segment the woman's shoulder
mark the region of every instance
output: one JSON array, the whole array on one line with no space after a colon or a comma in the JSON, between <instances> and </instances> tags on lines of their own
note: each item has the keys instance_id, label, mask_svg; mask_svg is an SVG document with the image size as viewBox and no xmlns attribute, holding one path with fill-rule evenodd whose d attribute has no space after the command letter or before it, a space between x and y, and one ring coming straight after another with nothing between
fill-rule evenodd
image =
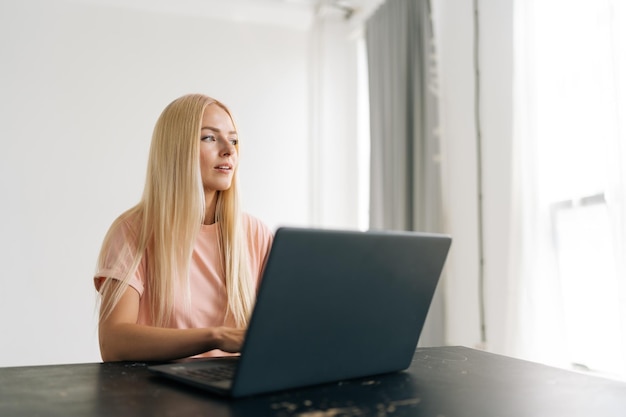
<instances>
[{"instance_id":1,"label":"woman's shoulder","mask_svg":"<svg viewBox=\"0 0 626 417\"><path fill-rule=\"evenodd\" d=\"M269 231L269 228L262 220L255 216L249 213L245 212L241 214L242 220L243 225L246 230L265 230Z\"/></svg>"},{"instance_id":2,"label":"woman's shoulder","mask_svg":"<svg viewBox=\"0 0 626 417\"><path fill-rule=\"evenodd\" d=\"M269 227L261 220L249 214L245 213L242 216L242 230L245 235L245 240L247 241L251 264L253 266L252 270L257 271L259 275L266 260L273 242L273 234Z\"/></svg>"},{"instance_id":3,"label":"woman's shoulder","mask_svg":"<svg viewBox=\"0 0 626 417\"><path fill-rule=\"evenodd\" d=\"M263 241L268 239L272 240L273 234L269 227L260 219L248 213L242 213L242 225L245 232L248 237L254 240L259 240Z\"/></svg>"},{"instance_id":4,"label":"woman's shoulder","mask_svg":"<svg viewBox=\"0 0 626 417\"><path fill-rule=\"evenodd\" d=\"M128 240L134 240L138 236L141 223L141 215L135 210L131 209L118 216L113 222L109 228L107 235L112 238Z\"/></svg>"}]
</instances>

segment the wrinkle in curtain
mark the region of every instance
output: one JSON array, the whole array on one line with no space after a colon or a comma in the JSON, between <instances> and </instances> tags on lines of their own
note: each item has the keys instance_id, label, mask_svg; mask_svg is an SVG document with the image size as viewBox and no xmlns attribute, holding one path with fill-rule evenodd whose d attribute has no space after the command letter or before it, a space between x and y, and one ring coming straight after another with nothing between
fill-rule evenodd
<instances>
[{"instance_id":1,"label":"wrinkle in curtain","mask_svg":"<svg viewBox=\"0 0 626 417\"><path fill-rule=\"evenodd\" d=\"M439 154L437 84L433 32L430 5L427 0L388 0L366 21L365 34L369 80L370 124L371 147L370 152L370 228L435 232L442 232L441 199L441 180ZM441 292L436 292L420 344L443 344L444 338L443 302Z\"/></svg>"},{"instance_id":2,"label":"wrinkle in curtain","mask_svg":"<svg viewBox=\"0 0 626 417\"><path fill-rule=\"evenodd\" d=\"M422 0L390 0L381 6L366 24L366 39L368 63L370 104L371 154L370 227L403 230L441 231L441 196L437 107L437 95L433 36L429 2Z\"/></svg>"}]
</instances>

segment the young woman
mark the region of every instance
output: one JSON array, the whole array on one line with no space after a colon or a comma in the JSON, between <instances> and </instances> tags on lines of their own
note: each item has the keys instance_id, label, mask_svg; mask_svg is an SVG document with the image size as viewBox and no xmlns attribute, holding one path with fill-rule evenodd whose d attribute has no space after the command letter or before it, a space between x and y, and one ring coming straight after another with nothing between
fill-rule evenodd
<instances>
[{"instance_id":1,"label":"young woman","mask_svg":"<svg viewBox=\"0 0 626 417\"><path fill-rule=\"evenodd\" d=\"M230 112L222 103L204 95L187 95L176 100L166 107L155 125L149 157L146 182L141 202L123 214L113 223L104 240L94 281L101 296L99 327L100 350L104 361L131 360L167 360L191 356L215 356L238 352L242 345L249 316L253 307L258 281L272 242L272 232L261 222L252 216L240 213L237 190L237 176L239 141L236 128Z\"/></svg>"}]
</instances>

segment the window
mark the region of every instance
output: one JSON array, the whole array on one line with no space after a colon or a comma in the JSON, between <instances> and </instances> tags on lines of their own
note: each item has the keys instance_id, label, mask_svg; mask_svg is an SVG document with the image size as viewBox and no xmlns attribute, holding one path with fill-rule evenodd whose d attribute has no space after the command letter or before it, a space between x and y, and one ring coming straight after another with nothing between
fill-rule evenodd
<instances>
[{"instance_id":1,"label":"window","mask_svg":"<svg viewBox=\"0 0 626 417\"><path fill-rule=\"evenodd\" d=\"M525 195L526 219L525 241L536 248L526 247L526 264L536 263L525 269L533 272L519 278L526 283L530 298L543 301L532 321L524 326L530 333L543 326L542 334L534 336L535 343L545 350L552 349L577 367L626 376L626 272L625 266L626 210L626 73L626 2L615 0L519 0L516 4L516 95L517 145L521 152L520 159L526 182L532 185ZM561 333L559 346L550 346L544 341L547 325L542 320L552 323L552 333ZM548 285L552 292L546 297Z\"/></svg>"},{"instance_id":2,"label":"window","mask_svg":"<svg viewBox=\"0 0 626 417\"><path fill-rule=\"evenodd\" d=\"M614 263L616 255L611 232L611 222L604 194L597 194L579 199L560 202L553 205L552 216L554 231L554 242L561 290L566 341L572 363L584 369L593 369L607 372L616 371L615 366L622 361L620 326L620 298L619 282Z\"/></svg>"}]
</instances>

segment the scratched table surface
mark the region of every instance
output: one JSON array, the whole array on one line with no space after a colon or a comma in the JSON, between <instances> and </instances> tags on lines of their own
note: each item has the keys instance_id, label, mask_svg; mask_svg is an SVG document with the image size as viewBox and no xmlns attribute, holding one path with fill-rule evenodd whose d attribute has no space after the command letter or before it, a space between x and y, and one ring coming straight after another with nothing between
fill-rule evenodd
<instances>
[{"instance_id":1,"label":"scratched table surface","mask_svg":"<svg viewBox=\"0 0 626 417\"><path fill-rule=\"evenodd\" d=\"M148 371L146 363L105 363L0 368L0 416L119 416L216 416L337 417L341 416L530 417L626 416L626 383L554 368L462 347L439 347L435 348L418 348L409 370L402 372L235 400L223 399L200 390L163 379Z\"/></svg>"}]
</instances>

